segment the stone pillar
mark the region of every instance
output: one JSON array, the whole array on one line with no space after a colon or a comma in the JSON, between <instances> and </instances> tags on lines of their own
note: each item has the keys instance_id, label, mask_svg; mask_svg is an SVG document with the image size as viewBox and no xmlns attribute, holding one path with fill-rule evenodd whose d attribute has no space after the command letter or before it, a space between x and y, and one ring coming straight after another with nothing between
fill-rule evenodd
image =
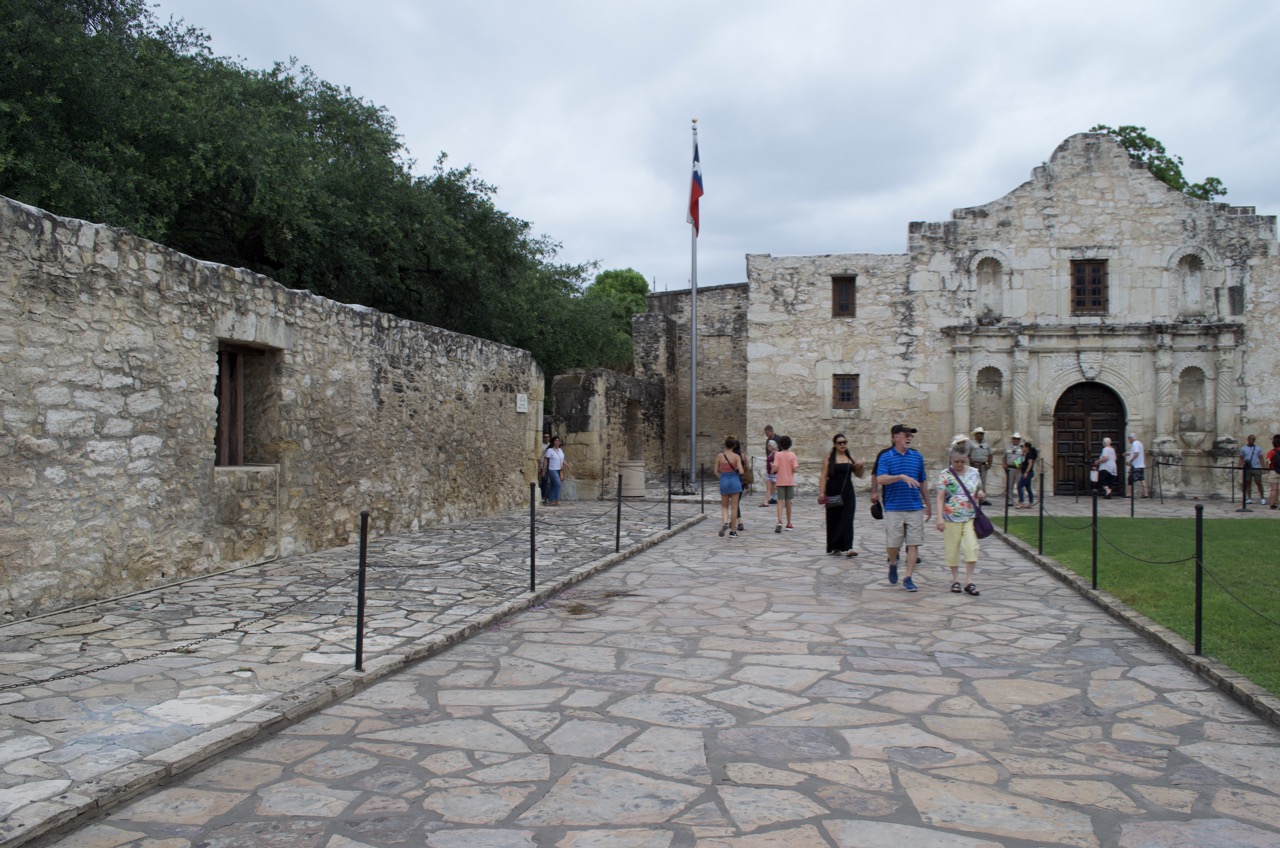
<instances>
[{"instance_id":1,"label":"stone pillar","mask_svg":"<svg viewBox=\"0 0 1280 848\"><path fill-rule=\"evenodd\" d=\"M1155 420L1156 430L1154 442L1175 440L1175 402L1172 376L1173 356L1167 335L1161 334L1157 343L1158 347L1155 353L1156 395L1155 400L1156 408Z\"/></svg>"},{"instance_id":2,"label":"stone pillar","mask_svg":"<svg viewBox=\"0 0 1280 848\"><path fill-rule=\"evenodd\" d=\"M957 343L953 349L954 382L953 387L953 428L956 433L968 433L971 428L970 419L970 388L972 383L971 366L971 351L967 337L957 339Z\"/></svg>"},{"instance_id":3,"label":"stone pillar","mask_svg":"<svg viewBox=\"0 0 1280 848\"><path fill-rule=\"evenodd\" d=\"M1025 337L1019 336L1014 353L1013 374L1012 378L1013 430L1022 432L1031 437L1029 412L1030 408L1029 373L1029 354L1025 347Z\"/></svg>"},{"instance_id":4,"label":"stone pillar","mask_svg":"<svg viewBox=\"0 0 1280 848\"><path fill-rule=\"evenodd\" d=\"M1216 360L1215 395L1215 442L1226 437L1235 438L1239 435L1236 431L1239 424L1238 420L1235 387L1236 376L1234 367L1235 355L1235 341L1234 334L1224 333L1219 335Z\"/></svg>"}]
</instances>

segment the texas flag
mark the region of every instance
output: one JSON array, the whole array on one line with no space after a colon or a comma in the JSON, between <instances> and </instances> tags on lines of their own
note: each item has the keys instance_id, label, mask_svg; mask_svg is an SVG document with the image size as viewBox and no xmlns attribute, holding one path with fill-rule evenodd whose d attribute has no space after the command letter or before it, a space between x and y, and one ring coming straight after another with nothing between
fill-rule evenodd
<instances>
[{"instance_id":1,"label":"texas flag","mask_svg":"<svg viewBox=\"0 0 1280 848\"><path fill-rule=\"evenodd\" d=\"M704 195L703 182L698 149L696 140L695 143L693 157L692 178L687 221L694 226L695 238L699 231L699 199Z\"/></svg>"}]
</instances>

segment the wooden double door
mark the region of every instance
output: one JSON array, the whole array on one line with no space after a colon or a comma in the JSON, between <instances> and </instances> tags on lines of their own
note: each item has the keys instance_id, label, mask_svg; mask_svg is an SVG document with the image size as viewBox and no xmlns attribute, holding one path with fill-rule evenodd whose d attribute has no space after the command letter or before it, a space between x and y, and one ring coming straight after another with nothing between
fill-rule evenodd
<instances>
[{"instance_id":1,"label":"wooden double door","mask_svg":"<svg viewBox=\"0 0 1280 848\"><path fill-rule=\"evenodd\" d=\"M1124 462L1127 443L1124 437L1126 417L1123 402L1113 390L1103 385L1091 382L1078 384L1068 389L1059 400L1054 410L1054 493L1058 495L1088 494L1092 487L1089 477L1093 462L1101 452L1103 437L1110 437L1117 456L1117 493L1124 493L1126 476Z\"/></svg>"}]
</instances>

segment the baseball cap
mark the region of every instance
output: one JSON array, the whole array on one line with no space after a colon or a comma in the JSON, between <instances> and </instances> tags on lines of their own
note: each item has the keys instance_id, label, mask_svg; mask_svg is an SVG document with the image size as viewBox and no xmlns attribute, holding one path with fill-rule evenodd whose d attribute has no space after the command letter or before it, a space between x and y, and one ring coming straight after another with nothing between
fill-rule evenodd
<instances>
[{"instance_id":1,"label":"baseball cap","mask_svg":"<svg viewBox=\"0 0 1280 848\"><path fill-rule=\"evenodd\" d=\"M891 435L895 435L899 433L909 433L913 434L918 431L914 428L910 428L903 424L894 424L891 429Z\"/></svg>"}]
</instances>

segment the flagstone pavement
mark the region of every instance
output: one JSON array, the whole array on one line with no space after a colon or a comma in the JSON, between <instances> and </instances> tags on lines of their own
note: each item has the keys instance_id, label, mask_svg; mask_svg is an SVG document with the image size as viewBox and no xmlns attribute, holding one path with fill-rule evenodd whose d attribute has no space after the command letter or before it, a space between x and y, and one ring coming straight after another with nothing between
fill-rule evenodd
<instances>
[{"instance_id":1,"label":"flagstone pavement","mask_svg":"<svg viewBox=\"0 0 1280 848\"><path fill-rule=\"evenodd\" d=\"M796 532L774 533L771 511L745 506L746 531L740 539L718 537L718 514L671 537L512 615L520 591L491 592L459 562L446 580L455 596L435 598L417 569L379 586L376 648L389 658L377 683L332 665L351 661L349 603L322 596L297 606L297 581L333 582L341 569L319 557L290 559L237 588L232 575L197 599L124 599L82 620L69 613L48 633L0 631L2 684L15 674L14 638L28 639L28 678L45 680L70 667L78 650L154 651L161 640L197 640L187 650L34 687L8 689L0 741L0 814L94 797L94 777L111 774L104 804L156 784L155 771L199 765L72 831L37 836L30 844L80 848L229 846L344 848L369 846L618 848L854 848L1036 846L1280 846L1280 732L994 536L983 543L978 597L950 593L938 534L930 529L914 594L887 583L880 526L859 516L856 559L825 555L818 507L798 503ZM446 562L451 543L478 546L478 531L455 538L389 537L370 557ZM554 515L564 529L593 534L601 504L581 504ZM491 623L446 648L414 649L468 616ZM1144 514L1186 514L1190 505L1146 503ZM500 545L479 559L521 561ZM1082 514L1081 504L1054 499L1058 514Z\"/></svg>"}]
</instances>

